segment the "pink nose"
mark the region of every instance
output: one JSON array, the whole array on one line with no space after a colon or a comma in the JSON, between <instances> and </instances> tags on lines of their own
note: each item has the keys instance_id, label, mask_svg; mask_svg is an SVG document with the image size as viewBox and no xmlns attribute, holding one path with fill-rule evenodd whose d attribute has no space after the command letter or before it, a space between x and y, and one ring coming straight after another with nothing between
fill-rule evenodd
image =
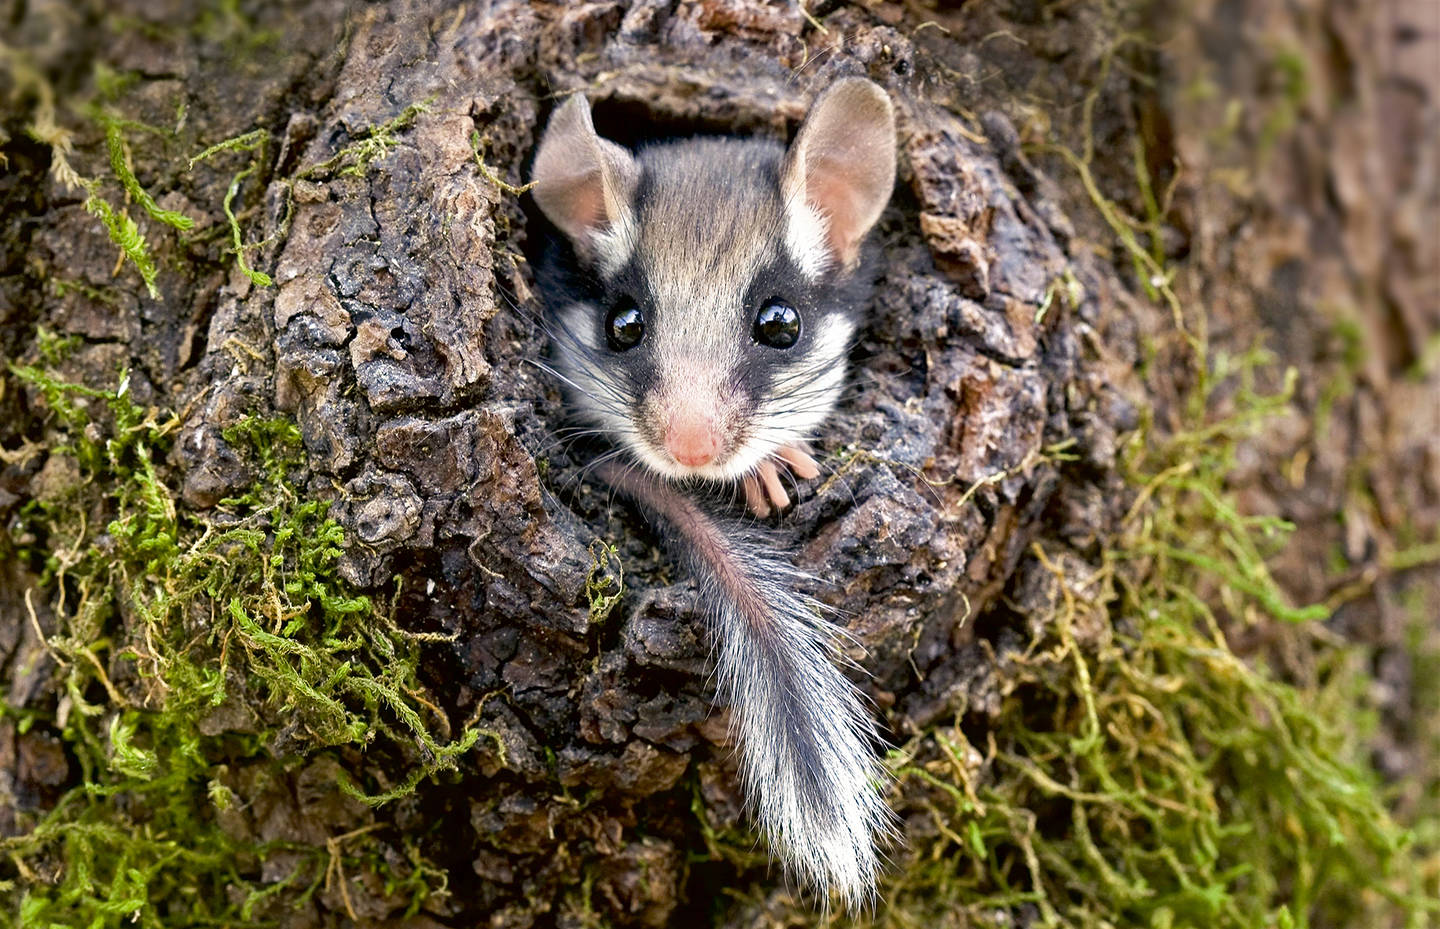
<instances>
[{"instance_id":1,"label":"pink nose","mask_svg":"<svg viewBox=\"0 0 1440 929\"><path fill-rule=\"evenodd\" d=\"M721 448L721 437L716 423L709 416L683 419L673 419L668 426L665 436L665 448L678 463L691 467L703 466L714 460Z\"/></svg>"}]
</instances>

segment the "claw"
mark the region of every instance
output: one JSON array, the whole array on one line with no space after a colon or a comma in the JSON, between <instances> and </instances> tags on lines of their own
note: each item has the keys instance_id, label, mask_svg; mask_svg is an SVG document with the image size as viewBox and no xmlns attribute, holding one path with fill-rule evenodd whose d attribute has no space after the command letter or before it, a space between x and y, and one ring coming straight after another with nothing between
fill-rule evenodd
<instances>
[{"instance_id":1,"label":"claw","mask_svg":"<svg viewBox=\"0 0 1440 929\"><path fill-rule=\"evenodd\" d=\"M784 460L789 466L792 472L799 478L807 480L813 479L819 476L818 462L803 448L799 446L783 446L776 450L776 456Z\"/></svg>"},{"instance_id":2,"label":"claw","mask_svg":"<svg viewBox=\"0 0 1440 929\"><path fill-rule=\"evenodd\" d=\"M753 471L742 478L741 483L747 506L757 517L766 518L775 510L782 510L790 505L791 499L784 487L781 478L781 466L786 467L797 479L808 480L818 477L820 472L818 464L804 445L797 444L778 447L770 459L760 462Z\"/></svg>"},{"instance_id":3,"label":"claw","mask_svg":"<svg viewBox=\"0 0 1440 929\"><path fill-rule=\"evenodd\" d=\"M742 479L742 485L748 507L757 517L764 518L770 515L771 509L763 494L758 480L754 473L744 475Z\"/></svg>"},{"instance_id":4,"label":"claw","mask_svg":"<svg viewBox=\"0 0 1440 929\"><path fill-rule=\"evenodd\" d=\"M758 475L770 500L777 509L783 509L789 505L790 499L781 482L774 462L770 460L764 460L757 467Z\"/></svg>"}]
</instances>

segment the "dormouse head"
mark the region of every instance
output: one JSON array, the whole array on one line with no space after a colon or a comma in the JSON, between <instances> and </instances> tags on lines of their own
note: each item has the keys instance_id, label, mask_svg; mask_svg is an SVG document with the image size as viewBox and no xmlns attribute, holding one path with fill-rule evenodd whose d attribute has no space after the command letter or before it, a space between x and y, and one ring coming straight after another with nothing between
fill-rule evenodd
<instances>
[{"instance_id":1,"label":"dormouse head","mask_svg":"<svg viewBox=\"0 0 1440 929\"><path fill-rule=\"evenodd\" d=\"M883 91L868 80L847 78L817 98L791 146L755 139L699 138L648 146L634 153L596 134L586 98L574 94L551 117L534 160L535 202L569 243L571 256L542 264L541 283L552 315L555 367L581 417L626 445L642 463L670 478L738 479L782 448L807 439L833 408L842 387L846 358L869 283L861 269L864 239L889 199L894 180L895 134L891 104Z\"/></svg>"}]
</instances>

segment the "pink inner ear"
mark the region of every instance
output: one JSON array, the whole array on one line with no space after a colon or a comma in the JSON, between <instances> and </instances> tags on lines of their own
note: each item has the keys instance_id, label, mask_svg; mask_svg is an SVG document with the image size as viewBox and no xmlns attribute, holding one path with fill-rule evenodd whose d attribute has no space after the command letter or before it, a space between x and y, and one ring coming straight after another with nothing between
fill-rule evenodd
<instances>
[{"instance_id":1,"label":"pink inner ear","mask_svg":"<svg viewBox=\"0 0 1440 929\"><path fill-rule=\"evenodd\" d=\"M551 218L571 239L579 239L596 230L608 220L605 209L603 186L600 172L596 170L566 179L562 190L555 192L554 201L557 215Z\"/></svg>"},{"instance_id":2,"label":"pink inner ear","mask_svg":"<svg viewBox=\"0 0 1440 929\"><path fill-rule=\"evenodd\" d=\"M858 241L856 230L862 220L860 213L859 192L852 181L846 176L841 165L832 159L817 159L810 167L807 183L807 200L827 217L827 232L828 244L843 266L855 260Z\"/></svg>"},{"instance_id":3,"label":"pink inner ear","mask_svg":"<svg viewBox=\"0 0 1440 929\"><path fill-rule=\"evenodd\" d=\"M597 172L593 179L582 185L576 192L574 201L575 219L576 223L587 231L592 231L607 221L604 203L604 198Z\"/></svg>"}]
</instances>

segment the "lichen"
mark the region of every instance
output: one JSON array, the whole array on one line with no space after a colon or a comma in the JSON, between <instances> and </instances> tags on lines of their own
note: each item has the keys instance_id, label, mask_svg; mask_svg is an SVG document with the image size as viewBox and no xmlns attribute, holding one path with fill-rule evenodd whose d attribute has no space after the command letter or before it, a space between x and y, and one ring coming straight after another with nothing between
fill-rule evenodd
<instances>
[{"instance_id":1,"label":"lichen","mask_svg":"<svg viewBox=\"0 0 1440 929\"><path fill-rule=\"evenodd\" d=\"M597 624L603 623L619 603L624 593L624 571L617 547L603 540L597 539L592 542L589 549L592 560L590 569L587 573L585 585L591 622Z\"/></svg>"}]
</instances>

